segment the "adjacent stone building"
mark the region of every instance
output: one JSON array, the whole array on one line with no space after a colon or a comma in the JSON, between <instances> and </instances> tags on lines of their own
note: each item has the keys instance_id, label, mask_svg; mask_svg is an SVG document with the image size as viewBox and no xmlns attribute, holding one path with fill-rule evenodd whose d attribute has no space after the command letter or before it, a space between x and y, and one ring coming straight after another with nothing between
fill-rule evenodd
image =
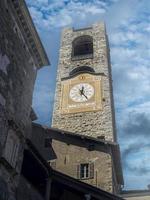
<instances>
[{"instance_id":1,"label":"adjacent stone building","mask_svg":"<svg viewBox=\"0 0 150 200\"><path fill-rule=\"evenodd\" d=\"M49 65L49 61L44 50L38 35L33 24L24 0L1 0L0 3L0 199L5 200L9 199L13 200L16 199L16 188L18 187L20 174L23 158L23 154L26 143L26 139L31 135L31 125L33 114L32 107L31 109L34 84L36 78L37 70L45 65Z\"/></svg>"},{"instance_id":2,"label":"adjacent stone building","mask_svg":"<svg viewBox=\"0 0 150 200\"><path fill-rule=\"evenodd\" d=\"M119 147L117 143L102 140L87 136L72 133L57 129L47 128L46 130L48 138L52 140L52 146L55 151L56 156L49 162L52 168L60 172L62 172L72 177L81 181L102 189L112 193L118 194L120 192L121 186L123 183L122 168L121 168ZM86 170L83 169L86 168Z\"/></svg>"},{"instance_id":3,"label":"adjacent stone building","mask_svg":"<svg viewBox=\"0 0 150 200\"><path fill-rule=\"evenodd\" d=\"M99 188L101 188L107 191L115 193L119 193L120 189L123 184L122 171L121 167L117 168L114 162L116 155L120 155L119 148L115 149L115 153L108 151L90 151L80 146L80 143L84 142L90 137L94 147L96 141L103 141L104 149L107 150L107 144L111 143L114 147L117 143L113 98L112 87L111 66L110 62L109 45L104 23L95 23L92 27L81 29L77 29L68 28L64 29L62 33L57 78L54 110L53 112L52 127L59 129L63 132L65 139L68 131L72 133L70 139L64 140L58 139L53 135L53 140L52 144L57 156L56 163L56 169L68 175ZM79 143L73 144L69 141L78 136ZM120 174L121 180L118 179L117 174ZM121 164L120 156L117 158Z\"/></svg>"},{"instance_id":4,"label":"adjacent stone building","mask_svg":"<svg viewBox=\"0 0 150 200\"><path fill-rule=\"evenodd\" d=\"M63 141L67 143L72 149L75 144L82 150L83 154L87 151L88 152L86 155L90 156L95 153L100 151L105 152L109 157L109 152L116 155L114 162L114 168L117 167L117 175L118 181L122 181L120 171L119 155L116 154L115 151L117 149L117 145L112 145L112 143L106 144L102 141L95 140L91 138L86 138L81 139L79 135L73 135L70 133L62 131L39 125L40 124L33 123L32 135L28 143L29 148L25 151L29 153L25 157L26 162L23 162L23 167L21 179L18 191L21 196L20 200L27 200L28 198L32 200L43 200L43 197L40 196L44 188L47 191L45 200L77 200L120 200L123 198L110 193L109 193L101 189L86 183L82 182L74 177L72 177L72 174L67 175L57 170L57 167L55 165L55 159L60 160L60 164L63 164L62 159L64 159L64 152L59 153L53 149L51 145L54 138L58 141ZM68 156L70 163L74 159ZM35 193L35 187L39 194ZM25 190L26 191L26 195L22 195ZM105 181L105 171L103 175ZM72 166L75 164L72 162ZM70 169L69 173L72 171ZM66 160L67 163L69 160ZM48 163L50 162L51 166ZM32 163L32 166L29 164Z\"/></svg>"}]
</instances>

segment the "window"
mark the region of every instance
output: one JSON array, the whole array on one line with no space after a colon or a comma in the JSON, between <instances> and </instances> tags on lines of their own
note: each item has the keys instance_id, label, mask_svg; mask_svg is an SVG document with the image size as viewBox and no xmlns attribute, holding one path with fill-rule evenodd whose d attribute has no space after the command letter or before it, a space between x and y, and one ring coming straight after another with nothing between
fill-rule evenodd
<instances>
[{"instance_id":1,"label":"window","mask_svg":"<svg viewBox=\"0 0 150 200\"><path fill-rule=\"evenodd\" d=\"M16 168L17 161L18 155L19 150L20 142L18 137L13 130L9 130L6 142L4 154L4 157L10 165L14 168Z\"/></svg>"},{"instance_id":2,"label":"window","mask_svg":"<svg viewBox=\"0 0 150 200\"><path fill-rule=\"evenodd\" d=\"M90 177L89 176L89 164L81 164L80 167L80 177L81 179L86 178Z\"/></svg>"},{"instance_id":3,"label":"window","mask_svg":"<svg viewBox=\"0 0 150 200\"><path fill-rule=\"evenodd\" d=\"M72 44L72 58L74 59L76 57L81 58L85 58L86 56L86 58L93 54L93 38L90 36L84 35L86 36L81 36L75 39Z\"/></svg>"},{"instance_id":4,"label":"window","mask_svg":"<svg viewBox=\"0 0 150 200\"><path fill-rule=\"evenodd\" d=\"M92 178L90 179L94 178L94 163L84 163L77 166L77 178L80 179L88 179Z\"/></svg>"}]
</instances>

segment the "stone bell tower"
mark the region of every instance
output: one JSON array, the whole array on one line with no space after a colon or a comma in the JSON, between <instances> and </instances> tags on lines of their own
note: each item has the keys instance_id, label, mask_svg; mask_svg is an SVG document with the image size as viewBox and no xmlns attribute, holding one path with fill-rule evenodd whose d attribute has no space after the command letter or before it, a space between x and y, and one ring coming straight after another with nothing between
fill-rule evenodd
<instances>
[{"instance_id":1,"label":"stone bell tower","mask_svg":"<svg viewBox=\"0 0 150 200\"><path fill-rule=\"evenodd\" d=\"M77 133L96 138L103 139L110 141L116 141L115 128L114 112L114 108L112 92L112 87L111 70L109 50L108 40L106 32L104 23L96 23L92 27L81 29L76 29L68 28L64 29L62 34L58 68L57 77L57 82L55 98L55 102L53 116L52 127L57 128L75 133Z\"/></svg>"},{"instance_id":2,"label":"stone bell tower","mask_svg":"<svg viewBox=\"0 0 150 200\"><path fill-rule=\"evenodd\" d=\"M55 166L55 169L81 181L90 184L95 187L117 194L123 184L122 168L121 167L119 146L116 141L114 109L112 90L111 70L109 50L108 40L104 23L97 23L91 27L77 30L69 28L65 29L62 34L58 68L54 110L53 115L52 127L57 129L52 129L49 135L53 140L52 144L58 159L51 162L51 166Z\"/></svg>"}]
</instances>

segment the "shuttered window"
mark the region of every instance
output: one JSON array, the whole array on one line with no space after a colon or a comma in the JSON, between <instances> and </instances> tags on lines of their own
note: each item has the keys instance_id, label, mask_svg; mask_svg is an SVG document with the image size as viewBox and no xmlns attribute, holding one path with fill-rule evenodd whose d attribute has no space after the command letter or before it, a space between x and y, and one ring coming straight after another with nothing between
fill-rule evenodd
<instances>
[{"instance_id":1,"label":"shuttered window","mask_svg":"<svg viewBox=\"0 0 150 200\"><path fill-rule=\"evenodd\" d=\"M89 164L81 164L80 167L80 178L82 179L90 177L89 176Z\"/></svg>"},{"instance_id":2,"label":"shuttered window","mask_svg":"<svg viewBox=\"0 0 150 200\"><path fill-rule=\"evenodd\" d=\"M16 168L18 156L20 144L20 141L18 137L13 130L9 130L6 142L4 154L4 157L10 165L14 168Z\"/></svg>"},{"instance_id":3,"label":"shuttered window","mask_svg":"<svg viewBox=\"0 0 150 200\"><path fill-rule=\"evenodd\" d=\"M78 165L77 166L77 178L80 179L87 179L94 178L94 163L83 163Z\"/></svg>"}]
</instances>

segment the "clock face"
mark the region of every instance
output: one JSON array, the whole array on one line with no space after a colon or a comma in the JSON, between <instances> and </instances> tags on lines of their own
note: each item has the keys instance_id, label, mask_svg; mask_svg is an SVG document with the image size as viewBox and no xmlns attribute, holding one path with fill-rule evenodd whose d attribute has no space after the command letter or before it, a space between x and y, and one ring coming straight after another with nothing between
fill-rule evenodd
<instances>
[{"instance_id":1,"label":"clock face","mask_svg":"<svg viewBox=\"0 0 150 200\"><path fill-rule=\"evenodd\" d=\"M71 99L75 102L85 102L89 100L94 94L94 87L88 83L79 83L81 84L77 84L73 86L70 90L70 91L69 95Z\"/></svg>"},{"instance_id":2,"label":"clock face","mask_svg":"<svg viewBox=\"0 0 150 200\"><path fill-rule=\"evenodd\" d=\"M86 112L102 110L102 76L95 75L86 73L82 73L72 78L64 80L61 83L61 89L60 108L60 113L63 114L79 113Z\"/></svg>"}]
</instances>

